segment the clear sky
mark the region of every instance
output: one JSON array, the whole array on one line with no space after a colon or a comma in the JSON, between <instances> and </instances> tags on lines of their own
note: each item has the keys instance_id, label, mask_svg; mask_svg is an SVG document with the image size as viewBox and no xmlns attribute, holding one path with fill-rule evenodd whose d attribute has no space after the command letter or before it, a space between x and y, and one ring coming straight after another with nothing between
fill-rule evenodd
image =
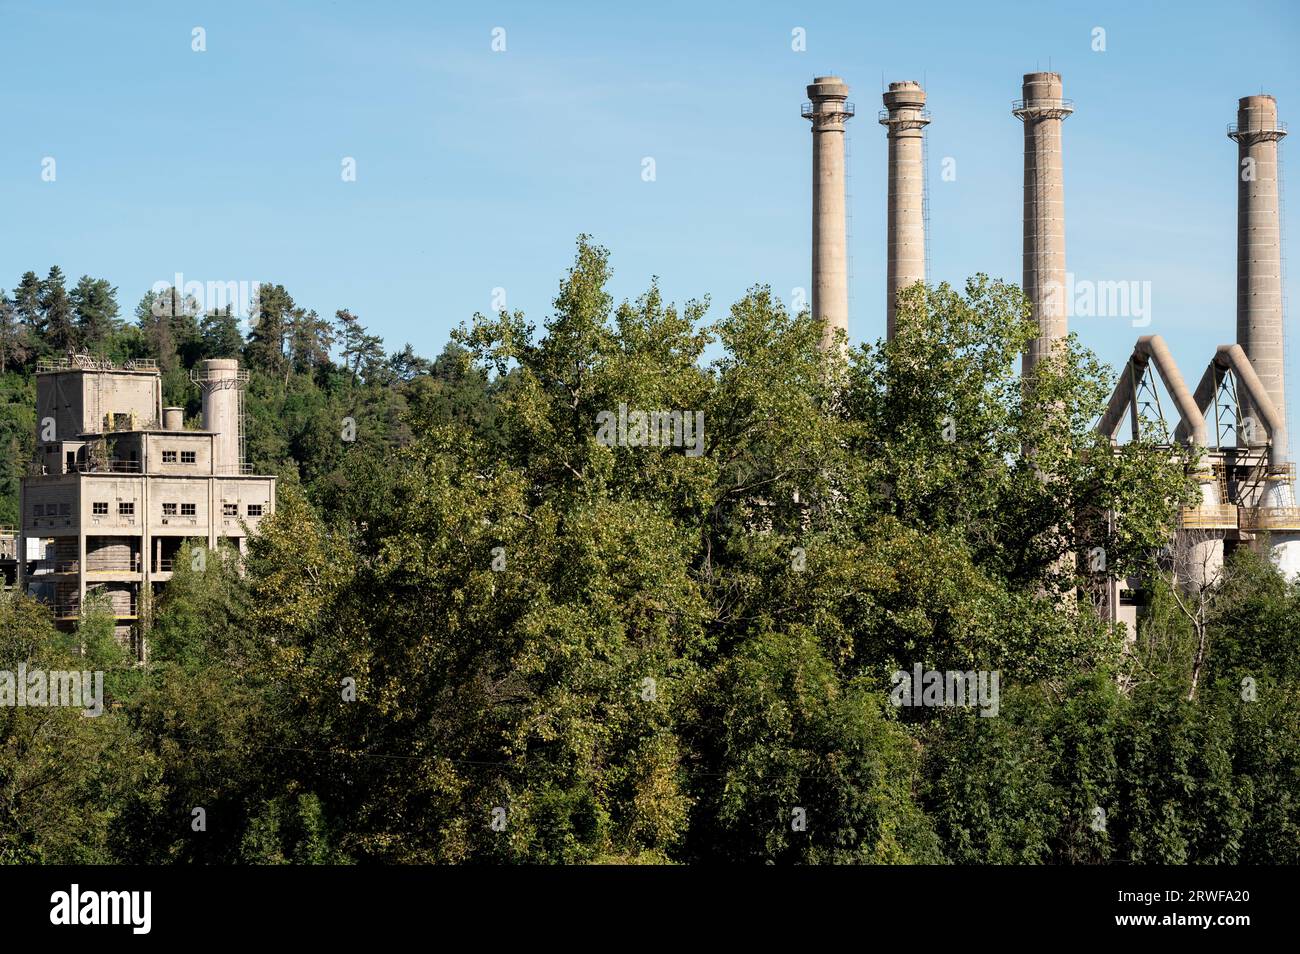
<instances>
[{"instance_id":1,"label":"clear sky","mask_svg":"<svg viewBox=\"0 0 1300 954\"><path fill-rule=\"evenodd\" d=\"M124 314L159 281L275 281L323 315L347 306L395 349L408 341L432 357L455 325L492 306L493 288L540 325L581 231L612 249L617 297L635 296L655 274L673 300L711 295L716 315L755 283L768 283L784 297L809 283L810 137L799 108L811 77L834 72L849 81L860 114L850 124L851 336L873 340L884 333L885 137L875 119L882 81L919 79L929 94L931 279L960 282L975 271L1020 280L1022 132L1009 110L1025 71L1056 69L1077 109L1064 128L1068 267L1081 280L1151 282L1151 323L1143 329L1117 318L1076 318L1071 325L1106 361L1121 363L1139 333L1163 334L1193 384L1216 344L1233 340L1235 307L1235 145L1224 135L1239 96L1265 91L1278 97L1281 118L1300 121L1300 5L1291 2L713 3L160 2L0 2L0 285L11 290L22 271L60 265L72 281L85 272L117 284ZM1292 314L1288 382L1293 415L1300 384ZM1296 248L1299 198L1285 219L1285 247ZM806 30L806 52L792 50L793 29ZM356 182L342 179L346 157L356 160ZM655 181L643 181L643 158L655 159ZM955 159L955 180L940 177L943 159ZM55 159L55 181L41 178L45 157ZM504 28L505 52L491 49L496 27ZM1105 52L1093 50L1095 27L1105 29ZM195 27L203 28L206 51L193 51Z\"/></svg>"}]
</instances>

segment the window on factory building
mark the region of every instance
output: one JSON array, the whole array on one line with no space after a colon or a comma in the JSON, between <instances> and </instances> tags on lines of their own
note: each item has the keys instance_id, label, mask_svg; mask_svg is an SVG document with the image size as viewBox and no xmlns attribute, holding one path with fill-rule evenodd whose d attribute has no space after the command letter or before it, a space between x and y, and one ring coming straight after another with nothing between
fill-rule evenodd
<instances>
[{"instance_id":1,"label":"window on factory building","mask_svg":"<svg viewBox=\"0 0 1300 954\"><path fill-rule=\"evenodd\" d=\"M238 504L226 503L223 506L223 516L228 517L238 517Z\"/></svg>"},{"instance_id":2,"label":"window on factory building","mask_svg":"<svg viewBox=\"0 0 1300 954\"><path fill-rule=\"evenodd\" d=\"M164 450L162 453L162 460L164 464L172 463L173 464L177 462L177 452L174 450Z\"/></svg>"},{"instance_id":3,"label":"window on factory building","mask_svg":"<svg viewBox=\"0 0 1300 954\"><path fill-rule=\"evenodd\" d=\"M186 464L192 464L196 463L196 452L192 451L181 451L181 463Z\"/></svg>"},{"instance_id":4,"label":"window on factory building","mask_svg":"<svg viewBox=\"0 0 1300 954\"><path fill-rule=\"evenodd\" d=\"M36 517L40 517L44 516L45 512L45 506L42 504L35 504L33 510L33 515Z\"/></svg>"},{"instance_id":5,"label":"window on factory building","mask_svg":"<svg viewBox=\"0 0 1300 954\"><path fill-rule=\"evenodd\" d=\"M71 508L70 503L63 503L59 505L59 516L71 516Z\"/></svg>"},{"instance_id":6,"label":"window on factory building","mask_svg":"<svg viewBox=\"0 0 1300 954\"><path fill-rule=\"evenodd\" d=\"M192 503L183 503L181 506L181 515L186 516L196 516L196 505Z\"/></svg>"},{"instance_id":7,"label":"window on factory building","mask_svg":"<svg viewBox=\"0 0 1300 954\"><path fill-rule=\"evenodd\" d=\"M164 516L177 515L177 503L163 503L162 510Z\"/></svg>"},{"instance_id":8,"label":"window on factory building","mask_svg":"<svg viewBox=\"0 0 1300 954\"><path fill-rule=\"evenodd\" d=\"M125 516L134 515L134 502L119 502L118 507L118 512L119 516Z\"/></svg>"},{"instance_id":9,"label":"window on factory building","mask_svg":"<svg viewBox=\"0 0 1300 954\"><path fill-rule=\"evenodd\" d=\"M248 516L261 516L263 513L263 505L259 504L249 504L247 507Z\"/></svg>"},{"instance_id":10,"label":"window on factory building","mask_svg":"<svg viewBox=\"0 0 1300 954\"><path fill-rule=\"evenodd\" d=\"M92 502L92 515L108 515L108 502Z\"/></svg>"}]
</instances>

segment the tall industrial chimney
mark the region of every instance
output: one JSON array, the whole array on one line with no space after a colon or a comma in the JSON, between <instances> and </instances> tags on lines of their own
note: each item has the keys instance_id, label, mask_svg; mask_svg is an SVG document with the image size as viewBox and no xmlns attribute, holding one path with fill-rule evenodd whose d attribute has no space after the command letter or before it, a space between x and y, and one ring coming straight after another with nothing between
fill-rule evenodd
<instances>
[{"instance_id":1,"label":"tall industrial chimney","mask_svg":"<svg viewBox=\"0 0 1300 954\"><path fill-rule=\"evenodd\" d=\"M849 87L838 77L817 77L807 88L808 102L803 105L800 113L811 121L813 141L812 280L812 315L823 322L822 347L830 347L836 329L848 330L848 285L845 180L845 122L855 114L853 105L847 102Z\"/></svg>"},{"instance_id":2,"label":"tall industrial chimney","mask_svg":"<svg viewBox=\"0 0 1300 954\"><path fill-rule=\"evenodd\" d=\"M1238 143L1237 185L1238 193L1237 313L1237 342L1241 346L1283 422L1286 410L1283 361L1283 324L1278 163L1278 141L1287 134L1284 125L1278 122L1276 101L1272 95L1257 95L1240 98L1236 123L1229 125L1228 136ZM1260 420L1247 395L1241 397L1241 414Z\"/></svg>"},{"instance_id":3,"label":"tall industrial chimney","mask_svg":"<svg viewBox=\"0 0 1300 954\"><path fill-rule=\"evenodd\" d=\"M198 363L191 373L191 379L201 388L202 402L202 420L204 430L215 432L213 443L213 472L220 474L238 474L243 463L243 390L248 380L248 372L240 370L236 359L209 359Z\"/></svg>"},{"instance_id":4,"label":"tall industrial chimney","mask_svg":"<svg viewBox=\"0 0 1300 954\"><path fill-rule=\"evenodd\" d=\"M1013 103L1013 114L1024 123L1023 290L1032 306L1032 313L1040 332L1023 357L1022 374L1026 379L1040 360L1051 352L1056 343L1068 335L1064 219L1064 194L1061 137L1062 121L1073 112L1073 102L1063 99L1061 75L1049 72L1038 72L1023 75L1022 99Z\"/></svg>"},{"instance_id":5,"label":"tall industrial chimney","mask_svg":"<svg viewBox=\"0 0 1300 954\"><path fill-rule=\"evenodd\" d=\"M926 96L920 85L914 81L892 82L882 99L886 108L879 114L879 122L887 127L888 149L887 281L886 323L888 339L894 338L898 291L925 279L924 166L924 128L931 120L925 108Z\"/></svg>"}]
</instances>

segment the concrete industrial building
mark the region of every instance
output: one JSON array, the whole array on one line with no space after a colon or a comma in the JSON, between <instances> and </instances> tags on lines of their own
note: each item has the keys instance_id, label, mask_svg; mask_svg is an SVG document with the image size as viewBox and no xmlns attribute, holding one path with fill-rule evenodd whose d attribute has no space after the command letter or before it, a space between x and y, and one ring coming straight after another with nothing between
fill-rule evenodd
<instances>
[{"instance_id":1,"label":"concrete industrial building","mask_svg":"<svg viewBox=\"0 0 1300 954\"><path fill-rule=\"evenodd\" d=\"M1287 133L1272 95L1242 97L1227 135L1237 143L1238 234L1236 343L1218 347L1194 391L1188 388L1166 343L1157 335L1140 337L1097 428L1116 441L1126 420L1134 436L1142 432L1144 412L1152 408L1165 421L1156 379L1169 395L1171 438L1196 448L1198 461L1192 475L1202 491L1199 505L1184 509L1172 552L1183 554L1180 577L1189 585L1213 582L1228 550L1245 545L1267 550L1283 574L1300 578L1300 516L1287 437L1284 379L1284 331L1278 143ZM1022 95L1011 107L1024 129L1023 230L1022 285L1040 332L1021 359L1025 376L1068 335L1070 303L1067 299L1062 125L1074 109L1058 73L1036 72L1023 76ZM893 337L898 290L926 277L925 159L924 130L930 119L924 91L913 81L890 83L879 119L888 129L886 335ZM848 87L840 78L818 77L810 87L803 114L814 121L813 188L813 314L826 322L824 341L837 328L847 329L847 241L844 205L843 133ZM1135 626L1141 580L1108 580L1099 608L1113 620Z\"/></svg>"},{"instance_id":2,"label":"concrete industrial building","mask_svg":"<svg viewBox=\"0 0 1300 954\"><path fill-rule=\"evenodd\" d=\"M1236 122L1228 125L1228 136L1237 143L1236 179L1238 248L1237 263L1236 343L1218 346L1194 391L1188 389L1168 347L1159 336L1142 337L1138 342L1098 427L1115 440L1127 413L1132 434L1141 429L1140 406L1154 406L1161 422L1166 421L1155 387L1154 371L1172 399L1173 438L1194 448L1200 461L1193 474L1200 488L1200 502L1184 510L1172 550L1186 585L1213 585L1219 577L1225 557L1234 548L1248 545L1267 552L1282 574L1300 578L1300 511L1295 498L1295 468L1289 454L1283 369L1284 343L1278 143L1287 134L1272 96L1259 95L1240 98ZM1117 581L1108 600L1111 618L1133 625L1136 614L1135 581Z\"/></svg>"},{"instance_id":3,"label":"concrete industrial building","mask_svg":"<svg viewBox=\"0 0 1300 954\"><path fill-rule=\"evenodd\" d=\"M161 375L154 362L137 360L120 366L82 354L39 363L37 373L37 452L29 474L21 481L21 523L16 550L29 558L17 560L18 586L52 604L57 623L68 628L79 618L89 593L99 592L111 607L120 639L131 639L146 597L153 596L172 575L177 554L185 540L199 540L210 549L227 539L243 553L247 536L275 508L275 476L252 474L243 454L243 392L248 376L232 358L202 361L190 375L202 392L202 429L186 429L181 407L163 407ZM143 657L144 646L132 647Z\"/></svg>"}]
</instances>

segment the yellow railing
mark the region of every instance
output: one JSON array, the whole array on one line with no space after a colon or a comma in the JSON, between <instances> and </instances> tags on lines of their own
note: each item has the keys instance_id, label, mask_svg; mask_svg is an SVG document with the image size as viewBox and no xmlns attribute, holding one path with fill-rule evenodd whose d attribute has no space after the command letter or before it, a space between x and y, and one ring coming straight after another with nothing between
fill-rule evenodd
<instances>
[{"instance_id":1,"label":"yellow railing","mask_svg":"<svg viewBox=\"0 0 1300 954\"><path fill-rule=\"evenodd\" d=\"M1256 508L1240 508L1239 526L1243 530L1300 530L1300 507L1260 507Z\"/></svg>"},{"instance_id":2,"label":"yellow railing","mask_svg":"<svg viewBox=\"0 0 1300 954\"><path fill-rule=\"evenodd\" d=\"M1238 507L1230 504L1207 504L1199 507L1183 508L1181 515L1181 524L1184 529L1238 529Z\"/></svg>"}]
</instances>

